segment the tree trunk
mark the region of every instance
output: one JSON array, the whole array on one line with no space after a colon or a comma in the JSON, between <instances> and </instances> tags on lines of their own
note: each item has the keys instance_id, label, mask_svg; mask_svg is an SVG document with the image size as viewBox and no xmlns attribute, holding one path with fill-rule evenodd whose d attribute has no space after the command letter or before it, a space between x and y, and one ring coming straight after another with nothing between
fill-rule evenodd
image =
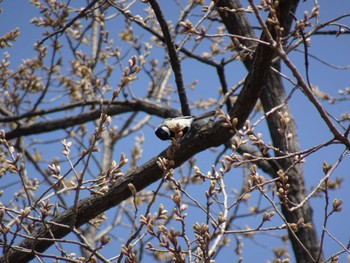
<instances>
[{"instance_id":1,"label":"tree trunk","mask_svg":"<svg viewBox=\"0 0 350 263\"><path fill-rule=\"evenodd\" d=\"M279 131L283 130L282 124L279 120L279 115L276 111L267 117L267 122L274 147L281 151L275 153L276 156L281 156L281 152L289 153L301 151L300 149L295 122L288 105L284 105L279 111L283 113L287 113L290 120L286 129L283 134ZM302 263L310 262L317 259L320 249L318 237L314 228L308 230L300 229L295 233L300 242L294 238L294 234L290 233L289 235L297 262ZM288 199L295 204L299 204L306 196L305 192L305 187L302 168L300 164L294 164L293 158L285 158L278 160L279 164L283 171L288 171L289 180L288 182L291 186ZM279 75L270 70L266 80L266 84L260 97L261 102L265 112L267 112L285 102L286 99L285 90ZM252 38L257 38L244 13L238 12L228 14L219 10L220 15L229 33ZM285 28L284 34L288 34L293 19L289 12L294 13L298 4L298 0L292 1L280 1L278 10L281 25ZM304 206L297 210L290 212L286 206L282 204L282 211L286 219L290 223L297 223L300 218L304 218L304 222L313 224L312 215L312 210L308 202ZM238 0L219 0L216 7L226 7L230 9L237 9L242 7ZM256 47L256 43L248 40L238 40L244 45L250 48ZM249 71L253 61L247 56L243 63ZM276 170L273 174L269 174L274 178L278 175ZM279 65L272 65L276 68L279 69ZM286 134L291 134L291 137L287 137ZM310 252L305 251L304 246ZM309 253L313 256L311 260Z\"/></svg>"}]
</instances>

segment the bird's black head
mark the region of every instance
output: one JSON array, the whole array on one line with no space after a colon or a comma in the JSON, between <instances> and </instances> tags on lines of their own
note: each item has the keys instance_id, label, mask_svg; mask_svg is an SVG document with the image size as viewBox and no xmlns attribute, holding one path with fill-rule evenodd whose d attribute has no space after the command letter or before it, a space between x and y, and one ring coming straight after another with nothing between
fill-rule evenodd
<instances>
[{"instance_id":1,"label":"bird's black head","mask_svg":"<svg viewBox=\"0 0 350 263\"><path fill-rule=\"evenodd\" d=\"M170 131L168 127L164 126L159 126L161 127L158 127L155 131L156 136L160 139L163 140L170 140L173 136L174 138L174 133Z\"/></svg>"}]
</instances>

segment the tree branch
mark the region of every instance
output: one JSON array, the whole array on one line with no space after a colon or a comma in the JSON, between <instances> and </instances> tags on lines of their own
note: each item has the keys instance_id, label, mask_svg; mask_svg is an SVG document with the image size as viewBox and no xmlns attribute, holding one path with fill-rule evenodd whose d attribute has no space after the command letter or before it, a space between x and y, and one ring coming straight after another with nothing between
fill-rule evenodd
<instances>
[{"instance_id":1,"label":"tree branch","mask_svg":"<svg viewBox=\"0 0 350 263\"><path fill-rule=\"evenodd\" d=\"M100 118L101 114L101 109L97 109L82 113L75 115L66 117L49 121L44 121L29 125L25 126L20 126L15 129L11 131L6 133L6 139L8 140L16 138L23 136L27 136L32 134L36 134L63 129L88 122ZM115 102L108 108L107 114L111 116L129 112L141 111L157 116L164 118L165 117L176 117L180 116L180 112L176 110L172 109L168 109L158 105L149 102L138 100L133 100L129 101L119 102ZM40 113L48 113L55 112L56 110L49 110Z\"/></svg>"},{"instance_id":2,"label":"tree branch","mask_svg":"<svg viewBox=\"0 0 350 263\"><path fill-rule=\"evenodd\" d=\"M168 51L171 65L175 76L175 80L177 87L179 98L181 104L181 108L183 116L190 116L191 112L189 106L183 81L180 61L176 49L174 42L169 30L167 23L159 6L156 0L148 0L149 3L154 11L161 28Z\"/></svg>"}]
</instances>

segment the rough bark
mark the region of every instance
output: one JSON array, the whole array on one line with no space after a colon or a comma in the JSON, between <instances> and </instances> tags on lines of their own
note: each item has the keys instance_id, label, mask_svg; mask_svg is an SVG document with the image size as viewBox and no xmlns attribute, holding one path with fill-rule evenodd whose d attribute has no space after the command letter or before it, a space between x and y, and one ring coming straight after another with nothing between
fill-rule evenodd
<instances>
[{"instance_id":1,"label":"rough bark","mask_svg":"<svg viewBox=\"0 0 350 263\"><path fill-rule=\"evenodd\" d=\"M286 153L296 152L300 150L296 126L289 106L287 104L279 110L283 113L288 113L290 120L286 131L282 135L280 132L283 128L277 112L274 113L267 117L267 122L274 147ZM265 87L260 97L265 113L285 102L286 98L285 90L280 77L271 70L267 77ZM294 164L292 157L278 160L280 166L285 171L292 167L288 172L289 180L291 187L288 197L291 202L298 204L305 198L306 194L302 168L300 164ZM252 38L257 38L244 13L238 12L227 15L223 12L219 12L224 23L229 33ZM320 250L319 242L317 234L314 228L310 230L301 230L295 233L299 239L315 260ZM279 16L281 25L284 27L286 35L290 30L293 19L289 12L295 13L299 0L292 1L280 1L279 8ZM312 214L312 210L308 201L303 207L293 212L289 211L286 206L282 205L282 211L287 221L296 223L300 218L304 218L306 223L313 223ZM289 235L297 262L302 263L312 261L309 255L297 240L296 240L290 232ZM217 7L227 7L231 9L237 9L241 7L239 1L235 0L220 0ZM250 48L254 47L256 44L248 40L240 40L241 43ZM252 61L248 58L243 62L248 70L251 68ZM287 138L285 134L292 134L292 138ZM275 156L281 156L281 152L275 152ZM277 177L276 171L270 176ZM272 65L276 68L279 69L279 65Z\"/></svg>"}]
</instances>

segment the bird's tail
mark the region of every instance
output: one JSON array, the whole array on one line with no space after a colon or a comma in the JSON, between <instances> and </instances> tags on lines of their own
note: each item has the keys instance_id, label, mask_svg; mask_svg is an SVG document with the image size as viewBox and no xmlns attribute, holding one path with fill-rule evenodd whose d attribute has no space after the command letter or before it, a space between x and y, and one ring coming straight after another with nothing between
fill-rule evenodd
<instances>
[{"instance_id":1,"label":"bird's tail","mask_svg":"<svg viewBox=\"0 0 350 263\"><path fill-rule=\"evenodd\" d=\"M199 120L213 116L216 114L216 111L213 110L213 111L206 112L197 116L195 116L195 120Z\"/></svg>"}]
</instances>

